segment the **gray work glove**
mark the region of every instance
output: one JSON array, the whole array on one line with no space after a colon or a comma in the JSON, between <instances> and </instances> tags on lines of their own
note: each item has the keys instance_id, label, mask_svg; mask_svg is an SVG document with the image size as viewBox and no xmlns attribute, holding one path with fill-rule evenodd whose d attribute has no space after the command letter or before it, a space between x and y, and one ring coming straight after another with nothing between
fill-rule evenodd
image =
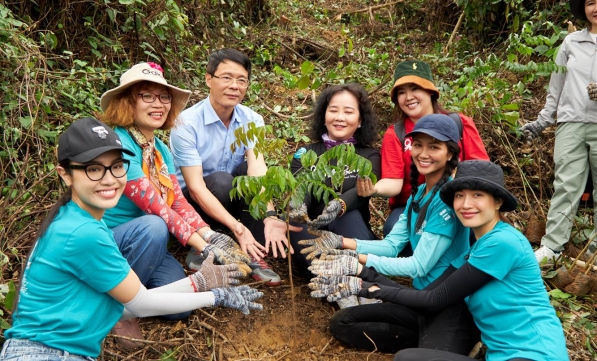
<instances>
[{"instance_id":1,"label":"gray work glove","mask_svg":"<svg viewBox=\"0 0 597 361\"><path fill-rule=\"evenodd\" d=\"M214 306L222 306L239 310L246 315L250 314L250 309L259 310L263 310L263 306L259 303L253 302L263 296L263 293L256 290L248 286L245 285L237 287L219 288L210 290L215 294L215 302Z\"/></svg>"},{"instance_id":2,"label":"gray work glove","mask_svg":"<svg viewBox=\"0 0 597 361\"><path fill-rule=\"evenodd\" d=\"M291 206L289 214L289 219L291 222L302 223L306 223L310 222L307 211L307 207L305 203L303 203L298 207L300 208L294 208Z\"/></svg>"},{"instance_id":3,"label":"gray work glove","mask_svg":"<svg viewBox=\"0 0 597 361\"><path fill-rule=\"evenodd\" d=\"M306 259L311 260L319 255L324 253L329 254L329 251L332 250L338 249L342 247L342 236L340 236L328 231L320 231L320 237L313 239L301 240L297 243L304 246L310 246L301 250L300 254L307 254Z\"/></svg>"},{"instance_id":4,"label":"gray work glove","mask_svg":"<svg viewBox=\"0 0 597 361\"><path fill-rule=\"evenodd\" d=\"M341 214L343 210L342 205L340 200L335 199L330 201L319 216L314 220L307 222L309 228L313 229L317 229L327 225L337 218Z\"/></svg>"},{"instance_id":5,"label":"gray work glove","mask_svg":"<svg viewBox=\"0 0 597 361\"><path fill-rule=\"evenodd\" d=\"M542 132L546 127L550 125L547 121L540 119L530 122L519 128L519 129L526 137L529 141L540 136Z\"/></svg>"},{"instance_id":6,"label":"gray work glove","mask_svg":"<svg viewBox=\"0 0 597 361\"><path fill-rule=\"evenodd\" d=\"M308 269L313 273L320 276L354 276L357 272L358 262L357 258L347 255L323 255L319 258L312 261L311 265Z\"/></svg>"},{"instance_id":7,"label":"gray work glove","mask_svg":"<svg viewBox=\"0 0 597 361\"><path fill-rule=\"evenodd\" d=\"M222 249L213 244L209 243L204 247L203 253L206 258L208 254L213 254L216 260L219 264L226 265L234 264L238 266L238 271L241 272L243 277L246 277L252 271L248 264L248 261L244 260L249 257L246 254L239 249L239 250L233 253L228 253Z\"/></svg>"},{"instance_id":8,"label":"gray work glove","mask_svg":"<svg viewBox=\"0 0 597 361\"><path fill-rule=\"evenodd\" d=\"M597 84L596 82L592 82L588 84L587 89L590 100L597 101Z\"/></svg>"},{"instance_id":9,"label":"gray work glove","mask_svg":"<svg viewBox=\"0 0 597 361\"><path fill-rule=\"evenodd\" d=\"M244 276L239 270L238 264L214 265L214 253L209 253L205 260L202 263L197 272L189 276L189 277L195 288L196 292L201 292L208 291L214 288L228 287L232 285L236 285L240 284L239 278Z\"/></svg>"},{"instance_id":10,"label":"gray work glove","mask_svg":"<svg viewBox=\"0 0 597 361\"><path fill-rule=\"evenodd\" d=\"M249 255L242 251L239 245L229 236L225 234L213 231L205 240L207 242L221 249L228 254L229 258L236 260L239 265L239 269L241 263L246 264L247 268L250 261Z\"/></svg>"},{"instance_id":11,"label":"gray work glove","mask_svg":"<svg viewBox=\"0 0 597 361\"><path fill-rule=\"evenodd\" d=\"M326 297L328 302L333 302L352 295L357 295L362 288L362 281L360 278L351 276L333 276L329 277L323 276L319 276L312 279L308 286L312 290L311 295L312 297L317 298Z\"/></svg>"}]
</instances>

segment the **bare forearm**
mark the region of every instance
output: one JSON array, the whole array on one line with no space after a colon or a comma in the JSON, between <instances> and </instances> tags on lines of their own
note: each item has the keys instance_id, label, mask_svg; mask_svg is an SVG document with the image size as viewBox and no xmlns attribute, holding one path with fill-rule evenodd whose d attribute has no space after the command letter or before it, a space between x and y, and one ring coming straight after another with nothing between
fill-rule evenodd
<instances>
[{"instance_id":1,"label":"bare forearm","mask_svg":"<svg viewBox=\"0 0 597 361\"><path fill-rule=\"evenodd\" d=\"M389 198L396 196L400 193L403 185L403 179L385 178L380 180L374 185L375 191L374 196L380 197Z\"/></svg>"}]
</instances>

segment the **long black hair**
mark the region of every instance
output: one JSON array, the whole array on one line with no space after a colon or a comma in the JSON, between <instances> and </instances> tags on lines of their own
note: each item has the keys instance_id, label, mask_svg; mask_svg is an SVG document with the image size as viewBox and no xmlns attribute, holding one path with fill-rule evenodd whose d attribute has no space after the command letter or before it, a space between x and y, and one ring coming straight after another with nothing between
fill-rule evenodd
<instances>
[{"instance_id":1,"label":"long black hair","mask_svg":"<svg viewBox=\"0 0 597 361\"><path fill-rule=\"evenodd\" d=\"M20 292L26 267L34 251L39 240L46 232L49 227L52 223L59 212L61 207L67 204L72 198L72 188L68 187L66 191L61 196L48 212L37 231L35 239L31 243L30 249L24 263L23 262L20 278L18 283L15 301L13 305L13 315L16 313ZM70 160L66 159L58 164L68 172L70 172L68 167L70 164Z\"/></svg>"},{"instance_id":2,"label":"long black hair","mask_svg":"<svg viewBox=\"0 0 597 361\"><path fill-rule=\"evenodd\" d=\"M460 146L455 142L450 140L445 142L449 153L452 153L452 157L446 163L442 177L434 186L432 190L432 193L427 202L421 206L415 198L418 190L418 179L420 174L414 162L411 165L410 181L411 187L411 201L407 213L407 228L410 233L411 227L411 215L414 207L416 212L418 212L417 219L415 226L415 231L417 233L426 217L427 209L435 195L448 180L452 175L458 164L458 160L460 152Z\"/></svg>"}]
</instances>

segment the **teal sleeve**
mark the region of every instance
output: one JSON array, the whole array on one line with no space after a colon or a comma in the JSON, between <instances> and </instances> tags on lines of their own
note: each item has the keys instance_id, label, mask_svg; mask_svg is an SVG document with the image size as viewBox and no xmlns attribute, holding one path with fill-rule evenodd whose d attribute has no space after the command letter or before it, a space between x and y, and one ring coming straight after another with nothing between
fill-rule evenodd
<instances>
[{"instance_id":1,"label":"teal sleeve","mask_svg":"<svg viewBox=\"0 0 597 361\"><path fill-rule=\"evenodd\" d=\"M392 257L396 257L409 241L409 237L407 227L407 218L403 213L395 224L391 232L381 241L376 240L370 241L355 239L357 244L356 251L360 254L371 254L379 256Z\"/></svg>"},{"instance_id":2,"label":"teal sleeve","mask_svg":"<svg viewBox=\"0 0 597 361\"><path fill-rule=\"evenodd\" d=\"M424 232L417 246L414 250L413 256L397 258L383 257L371 254L368 255L366 265L368 267L372 267L380 273L393 276L407 276L413 278L425 277L435 266L452 242L451 238L443 235Z\"/></svg>"},{"instance_id":3,"label":"teal sleeve","mask_svg":"<svg viewBox=\"0 0 597 361\"><path fill-rule=\"evenodd\" d=\"M477 245L471 253L468 262L476 268L490 275L501 281L514 267L519 258L512 255L523 254L524 250L517 241L511 234L503 233L503 234L498 231L487 235L481 239L477 241Z\"/></svg>"}]
</instances>

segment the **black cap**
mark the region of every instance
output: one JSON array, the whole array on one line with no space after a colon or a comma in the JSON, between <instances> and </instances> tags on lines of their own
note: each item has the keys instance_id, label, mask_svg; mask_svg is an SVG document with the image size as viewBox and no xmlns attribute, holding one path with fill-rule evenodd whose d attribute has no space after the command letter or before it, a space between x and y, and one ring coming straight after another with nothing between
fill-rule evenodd
<instances>
[{"instance_id":1,"label":"black cap","mask_svg":"<svg viewBox=\"0 0 597 361\"><path fill-rule=\"evenodd\" d=\"M450 140L458 143L460 138L458 128L454 121L448 116L444 114L430 114L422 117L417 121L412 131L405 136L407 137L411 137L416 133L424 133L440 141L446 141Z\"/></svg>"},{"instance_id":2,"label":"black cap","mask_svg":"<svg viewBox=\"0 0 597 361\"><path fill-rule=\"evenodd\" d=\"M59 136L58 155L58 161L70 160L82 163L88 162L104 153L113 150L119 150L132 156L135 154L131 151L123 148L120 139L113 129L95 118L87 117L76 121L63 133Z\"/></svg>"}]
</instances>

